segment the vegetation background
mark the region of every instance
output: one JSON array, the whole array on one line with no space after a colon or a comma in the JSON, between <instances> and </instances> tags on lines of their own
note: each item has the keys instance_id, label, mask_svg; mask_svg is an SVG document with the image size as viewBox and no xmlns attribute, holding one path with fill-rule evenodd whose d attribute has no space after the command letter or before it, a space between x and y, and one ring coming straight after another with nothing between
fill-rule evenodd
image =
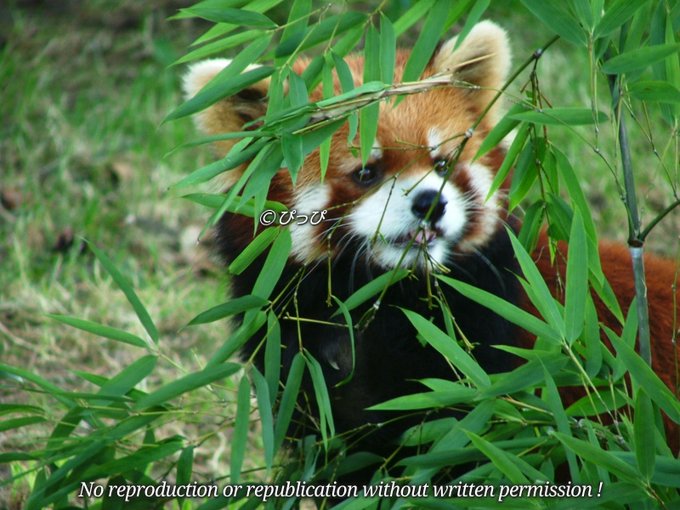
<instances>
[{"instance_id":1,"label":"vegetation background","mask_svg":"<svg viewBox=\"0 0 680 510\"><path fill-rule=\"evenodd\" d=\"M0 4L0 358L3 364L26 372L0 372L0 455L0 508L23 508L32 489L63 464L58 458L45 471L40 460L27 454L43 447L57 424L64 423L64 412L80 398L91 403L96 376L111 377L140 359L140 348L94 335L53 320L47 314L61 314L94 321L145 338L146 333L125 296L84 240L101 249L128 278L159 330L160 340L154 347L155 367L136 366L151 375L138 381L139 391L150 391L199 370L229 335L225 321L194 327L184 327L195 315L223 301L229 283L219 263L210 257L210 235L196 242L207 217L205 210L168 192L168 186L212 159L205 147L185 149L166 157L168 151L197 136L188 118L160 125L164 117L180 103L181 66L170 67L211 24L198 19L166 20L187 2L176 0L11 1ZM237 385L232 379L182 395L154 428L146 429L145 443L184 437L175 453L193 452L192 480L205 482L226 477L230 471L230 444L233 431ZM611 175L599 159L570 130L553 130L552 138L572 162L588 198L601 236L626 241L626 215ZM587 55L559 40L539 62L542 93L561 105L590 105ZM661 172L651 171L658 161L638 124L630 127L642 215L647 221L668 205L672 192ZM484 17L497 21L509 31L517 60L524 60L553 34L515 0L492 2ZM673 258L679 255L680 210L675 209L648 238L648 247ZM253 418L243 470L249 480L264 480L259 422ZM138 473L170 474L178 456L158 461L150 457ZM413 2L394 0L386 8L395 16L406 11ZM284 4L267 13L275 21L284 22L288 13ZM119 446L119 454L133 453L139 445L132 440ZM407 46L418 34L418 25L399 42ZM373 2L350 2L349 9L366 10ZM614 134L604 130L602 147L614 140ZM607 104L606 82L602 84L601 102ZM665 126L656 112L650 122ZM78 433L88 434L84 424Z\"/></svg>"}]
</instances>

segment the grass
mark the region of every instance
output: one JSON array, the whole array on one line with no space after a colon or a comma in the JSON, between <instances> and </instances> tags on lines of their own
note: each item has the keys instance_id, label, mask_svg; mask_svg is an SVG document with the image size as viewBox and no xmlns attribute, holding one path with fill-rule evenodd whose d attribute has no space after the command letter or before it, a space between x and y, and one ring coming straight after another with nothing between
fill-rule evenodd
<instances>
[{"instance_id":1,"label":"grass","mask_svg":"<svg viewBox=\"0 0 680 510\"><path fill-rule=\"evenodd\" d=\"M140 356L141 350L66 327L45 316L51 312L88 319L146 337L128 302L87 248L84 239L103 249L128 276L161 332L159 365L148 385L163 384L199 368L229 333L224 322L184 329L190 318L224 300L226 283L218 263L209 256L210 239L195 243L207 216L204 211L166 192L169 185L211 159L205 148L187 149L165 158L167 151L196 136L189 119L162 124L163 117L179 103L180 68L167 68L206 26L188 20L171 22L165 20L181 2L158 0L146 3L120 1L113 10L109 2L65 3L59 9L27 1L1 7L0 100L0 347L1 362L37 373L66 391L93 391L76 369L111 377ZM226 387L185 396L186 415L168 416L158 434L181 434L200 446L194 473L206 480L228 474L229 439L234 417L235 388ZM601 159L569 130L552 128L549 136L576 164L603 236L625 240L625 215L611 174ZM556 106L590 105L586 60L561 41L540 62L542 91ZM673 145L657 159L639 125L631 122L634 158L646 221L671 201L672 191L659 168L661 160L671 170L670 181L677 187L679 178ZM43 440L64 411L41 392L26 392L18 381L0 381L0 400L40 406L47 422L0 434L0 451L26 449ZM494 4L487 17L499 21L511 32L517 61L522 60L551 34L514 5ZM676 209L649 238L651 248L671 256L679 253L680 209ZM21 508L30 479L0 488L0 507ZM598 144L613 168L619 167L613 132L601 132ZM657 111L651 132L661 149L669 135ZM254 433L246 469L258 466L259 445ZM32 466L25 462L12 470L0 464L0 478L7 478ZM580 135L595 144L593 128L576 128ZM601 104L607 104L606 83L598 86Z\"/></svg>"}]
</instances>

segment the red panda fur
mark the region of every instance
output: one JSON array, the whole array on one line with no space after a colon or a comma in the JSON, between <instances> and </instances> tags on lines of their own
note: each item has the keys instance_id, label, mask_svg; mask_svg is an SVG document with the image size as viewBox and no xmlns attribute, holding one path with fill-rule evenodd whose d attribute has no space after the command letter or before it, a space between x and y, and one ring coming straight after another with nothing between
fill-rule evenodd
<instances>
[{"instance_id":1,"label":"red panda fur","mask_svg":"<svg viewBox=\"0 0 680 510\"><path fill-rule=\"evenodd\" d=\"M512 273L519 272L503 225L517 226L517 219L508 215L502 196L486 202L487 170L492 178L504 159L505 149L499 145L476 162L472 160L482 141L499 119L496 105L490 110L472 133L468 131L505 80L511 63L507 34L492 22L482 22L472 29L461 45L455 49L455 38L442 45L424 71L422 78L445 74L473 85L469 87L439 86L404 98L395 110L389 102L381 103L377 137L378 155L363 168L358 154L347 145L349 129L346 123L332 136L328 168L322 187L314 188L320 184L320 158L318 149L307 156L294 184L284 167L272 177L268 198L292 208L298 203L337 206L336 214L356 214L380 193L380 179L374 187L365 187L357 180L364 171L382 178L413 182L419 193L403 193L402 206L391 211L396 216L416 215L420 225L390 238L384 233L383 252L371 253L375 246L352 245L348 254L340 236L324 237L323 225L293 234L293 250L285 271L292 275L302 267L321 273L339 260L350 259L342 275L322 273L317 282L311 277L304 282L308 289L299 296L320 320L336 320L324 306L327 279L350 296L354 274L373 273L390 265L391 248L408 239L440 250L438 261L459 272L462 279L470 272L473 283L483 282L494 293L537 314L528 299L523 296ZM396 385L378 394L371 393L384 377L407 378L441 377L447 367L420 349L412 328L401 313L383 305L380 313L387 314L372 337L357 347L357 371L363 370L363 379L354 386L347 384L331 393L341 422L347 430L378 416L364 412L364 408L399 394L406 386ZM676 334L679 294L673 288L677 273L673 263L650 255L645 257L654 370L675 393L678 387ZM197 125L209 135L242 130L244 123L264 115L269 81L264 81L197 114ZM625 313L635 293L630 260L626 246L603 242L600 246L603 269ZM512 332L514 328L494 314L463 300L461 321L469 321L471 330L481 330L484 341L515 342L529 346L533 341L528 334ZM253 239L253 219L227 213L218 227L218 243L227 262L234 259ZM305 323L306 334L319 357L328 361L326 377L334 377L333 367L349 361L339 329L325 329ZM543 234L533 255L539 269L557 299L564 279L566 246L560 245L554 266L550 259L547 236ZM213 60L194 64L185 79L185 93L191 97L209 82L229 61ZM464 136L467 142L451 173L441 176L444 192L433 198L420 181L436 180L431 168L456 150ZM422 284L409 281L395 286L396 302L420 308L421 315L429 313L415 294L423 291ZM249 294L262 263L262 259L233 280L236 295ZM486 370L510 369L502 355L486 352L484 344L475 352ZM363 60L360 55L345 57L357 86L363 81ZM620 325L602 303L595 299L600 322L619 332ZM400 82L410 52L400 49L396 57L394 83ZM228 173L222 184L229 189L244 172L245 165ZM223 157L234 144L234 139L216 142L217 153ZM678 451L677 426L667 421L672 446ZM284 350L284 366L298 344L295 339ZM294 64L291 71L300 74L309 63L301 59ZM311 102L324 98L319 87L309 92ZM342 223L348 237L361 223ZM388 340L392 333L404 354L397 354ZM247 355L261 360L256 346L245 347ZM413 255L414 264L425 263L427 252ZM580 395L565 389L564 398L571 402ZM360 219L375 221L370 209ZM370 445L379 448L385 437L381 436ZM372 352L374 344L384 345L383 352ZM453 207L461 207L461 215L450 214ZM438 229L437 222L449 221L445 229ZM398 232L400 221L394 221L390 228ZM336 78L335 93L342 92ZM377 356L366 360L365 353Z\"/></svg>"}]
</instances>

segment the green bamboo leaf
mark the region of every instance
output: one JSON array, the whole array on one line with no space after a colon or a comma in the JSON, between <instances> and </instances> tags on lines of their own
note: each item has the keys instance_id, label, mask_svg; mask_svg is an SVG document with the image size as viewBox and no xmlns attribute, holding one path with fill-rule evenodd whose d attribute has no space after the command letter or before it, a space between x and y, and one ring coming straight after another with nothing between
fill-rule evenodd
<instances>
[{"instance_id":1,"label":"green bamboo leaf","mask_svg":"<svg viewBox=\"0 0 680 510\"><path fill-rule=\"evenodd\" d=\"M248 10L223 7L219 8L199 7L192 7L181 10L193 16L198 17L217 23L226 23L241 26L250 26L266 28L275 28L277 25L273 21L263 14L253 11Z\"/></svg>"},{"instance_id":2,"label":"green bamboo leaf","mask_svg":"<svg viewBox=\"0 0 680 510\"><path fill-rule=\"evenodd\" d=\"M460 281L449 278L438 274L437 278L470 299L493 311L502 317L537 336L558 342L560 337L558 332L549 325L529 313L493 294Z\"/></svg>"},{"instance_id":3,"label":"green bamboo leaf","mask_svg":"<svg viewBox=\"0 0 680 510\"><path fill-rule=\"evenodd\" d=\"M536 150L533 141L529 140L517 159L517 163L514 170L509 192L509 203L508 207L509 211L513 211L521 202L530 190L538 177L538 169L536 165Z\"/></svg>"},{"instance_id":4,"label":"green bamboo leaf","mask_svg":"<svg viewBox=\"0 0 680 510\"><path fill-rule=\"evenodd\" d=\"M0 421L0 432L4 432L9 430L26 427L38 423L42 423L47 421L47 419L41 416L29 416L25 417L16 418Z\"/></svg>"},{"instance_id":5,"label":"green bamboo leaf","mask_svg":"<svg viewBox=\"0 0 680 510\"><path fill-rule=\"evenodd\" d=\"M217 381L225 378L235 373L241 369L241 365L234 363L224 363L224 364L208 367L200 371L189 374L163 386L159 389L140 398L136 403L134 407L135 410L140 410L164 403L180 395L198 388L203 387Z\"/></svg>"},{"instance_id":6,"label":"green bamboo leaf","mask_svg":"<svg viewBox=\"0 0 680 510\"><path fill-rule=\"evenodd\" d=\"M271 399L266 379L257 369L253 367L251 372L255 386L255 391L260 418L265 465L269 474L272 468L275 450L274 449L274 430Z\"/></svg>"},{"instance_id":7,"label":"green bamboo leaf","mask_svg":"<svg viewBox=\"0 0 680 510\"><path fill-rule=\"evenodd\" d=\"M591 3L589 0L570 0L569 3L571 4L572 8L578 19L582 24L582 25L592 31L595 22L594 20Z\"/></svg>"},{"instance_id":8,"label":"green bamboo leaf","mask_svg":"<svg viewBox=\"0 0 680 510\"><path fill-rule=\"evenodd\" d=\"M280 58L293 54L301 42L302 42L307 31L307 25L312 9L311 0L295 0L290 9L286 25L281 36L281 38L275 52L275 57Z\"/></svg>"},{"instance_id":9,"label":"green bamboo leaf","mask_svg":"<svg viewBox=\"0 0 680 510\"><path fill-rule=\"evenodd\" d=\"M490 5L490 0L478 0L473 3L472 9L469 12L465 24L458 34L456 40L454 47L454 51L459 47L472 29L477 23Z\"/></svg>"},{"instance_id":10,"label":"green bamboo leaf","mask_svg":"<svg viewBox=\"0 0 680 510\"><path fill-rule=\"evenodd\" d=\"M568 252L566 282L565 313L564 321L566 326L566 340L572 344L581 334L584 324L586 299L588 292L588 255L585 230L580 212L577 208L574 213L569 241Z\"/></svg>"},{"instance_id":11,"label":"green bamboo leaf","mask_svg":"<svg viewBox=\"0 0 680 510\"><path fill-rule=\"evenodd\" d=\"M560 308L551 294L549 289L536 265L531 257L511 231L507 230L516 258L520 265L524 277L531 288L531 292L529 296L533 304L553 329L559 332L562 338L565 333L565 323L561 313ZM532 300L532 294L537 296Z\"/></svg>"},{"instance_id":12,"label":"green bamboo leaf","mask_svg":"<svg viewBox=\"0 0 680 510\"><path fill-rule=\"evenodd\" d=\"M331 296L338 306L339 310L342 314L346 324L349 337L351 356L351 370L344 379L334 385L338 387L343 385L350 381L353 377L356 364L356 352L354 330L355 329L351 315L344 303L335 296Z\"/></svg>"},{"instance_id":13,"label":"green bamboo leaf","mask_svg":"<svg viewBox=\"0 0 680 510\"><path fill-rule=\"evenodd\" d=\"M549 28L554 32L564 39L579 46L585 46L586 42L586 37L584 32L577 22L570 13L563 8L561 3L542 0L522 0L522 4L535 16Z\"/></svg>"},{"instance_id":14,"label":"green bamboo leaf","mask_svg":"<svg viewBox=\"0 0 680 510\"><path fill-rule=\"evenodd\" d=\"M274 241L263 266L253 287L253 295L268 299L271 293L276 286L286 264L292 244L290 232L288 229L282 229Z\"/></svg>"},{"instance_id":15,"label":"green bamboo leaf","mask_svg":"<svg viewBox=\"0 0 680 510\"><path fill-rule=\"evenodd\" d=\"M335 429L329 395L323 372L319 363L309 352L305 352L304 358L308 368L314 391L319 411L319 426L322 437L323 444L328 445L329 438L335 435Z\"/></svg>"},{"instance_id":16,"label":"green bamboo leaf","mask_svg":"<svg viewBox=\"0 0 680 510\"><path fill-rule=\"evenodd\" d=\"M472 403L477 395L477 390L466 386L460 385L457 390L437 391L419 393L398 397L367 408L369 410L392 411L403 411L418 410L447 407L463 403Z\"/></svg>"},{"instance_id":17,"label":"green bamboo leaf","mask_svg":"<svg viewBox=\"0 0 680 510\"><path fill-rule=\"evenodd\" d=\"M178 486L187 485L191 482L193 468L194 450L194 446L187 446L182 451L179 457L176 467L176 483ZM181 506L183 499L185 498L178 497Z\"/></svg>"},{"instance_id":18,"label":"green bamboo leaf","mask_svg":"<svg viewBox=\"0 0 680 510\"><path fill-rule=\"evenodd\" d=\"M104 396L121 396L125 395L129 392L152 372L156 365L157 357L149 355L140 358L125 368L119 373L101 385L98 394Z\"/></svg>"},{"instance_id":19,"label":"green bamboo leaf","mask_svg":"<svg viewBox=\"0 0 680 510\"><path fill-rule=\"evenodd\" d=\"M271 401L269 405L274 406L279 385L281 368L281 330L279 322L274 312L270 311L267 316L267 338L265 348L264 368Z\"/></svg>"},{"instance_id":20,"label":"green bamboo leaf","mask_svg":"<svg viewBox=\"0 0 680 510\"><path fill-rule=\"evenodd\" d=\"M654 410L649 396L645 393L644 389L640 388L637 393L635 401L634 430L634 443L637 466L640 472L645 479L650 480L654 473L655 463L655 433L656 427L654 419Z\"/></svg>"},{"instance_id":21,"label":"green bamboo leaf","mask_svg":"<svg viewBox=\"0 0 680 510\"><path fill-rule=\"evenodd\" d=\"M94 244L88 242L88 245L102 265L111 276L114 281L123 292L130 303L144 328L155 343L158 343L159 337L159 333L148 312L139 299L134 291L130 282L116 267L106 254L98 249Z\"/></svg>"},{"instance_id":22,"label":"green bamboo leaf","mask_svg":"<svg viewBox=\"0 0 680 510\"><path fill-rule=\"evenodd\" d=\"M73 317L56 314L47 314L47 316L60 322L76 328L96 335L139 347L146 348L148 347L147 343L142 339L125 331L86 320Z\"/></svg>"},{"instance_id":23,"label":"green bamboo leaf","mask_svg":"<svg viewBox=\"0 0 680 510\"><path fill-rule=\"evenodd\" d=\"M544 375L545 387L542 395L555 420L558 431L566 435L571 437L571 432L570 425L567 413L564 408L556 385L553 378L548 370L544 369ZM569 468L570 479L576 484L581 483L581 477L578 463L576 457L572 451L568 449L565 451Z\"/></svg>"},{"instance_id":24,"label":"green bamboo leaf","mask_svg":"<svg viewBox=\"0 0 680 510\"><path fill-rule=\"evenodd\" d=\"M626 481L630 482L639 487L640 483L639 475L633 468L610 452L601 449L600 447L585 441L568 436L557 431L554 435L564 446L585 460L603 468L607 471Z\"/></svg>"},{"instance_id":25,"label":"green bamboo leaf","mask_svg":"<svg viewBox=\"0 0 680 510\"><path fill-rule=\"evenodd\" d=\"M240 482L241 470L248 440L248 432L250 421L250 384L246 376L242 376L238 389L236 418L231 439L231 456L230 460L231 478L231 483L234 484Z\"/></svg>"},{"instance_id":26,"label":"green bamboo leaf","mask_svg":"<svg viewBox=\"0 0 680 510\"><path fill-rule=\"evenodd\" d=\"M4 378L8 378L25 385L25 381L29 381L35 384L64 404L69 407L74 405L73 399L63 392L60 388L44 379L31 371L16 367L0 363L0 377Z\"/></svg>"},{"instance_id":27,"label":"green bamboo leaf","mask_svg":"<svg viewBox=\"0 0 680 510\"><path fill-rule=\"evenodd\" d=\"M379 293L389 285L393 285L410 274L409 270L402 268L398 268L387 272L375 278L360 288L344 301L347 310L351 311L365 302L372 297ZM333 313L332 317L337 316L340 312L339 308Z\"/></svg>"},{"instance_id":28,"label":"green bamboo leaf","mask_svg":"<svg viewBox=\"0 0 680 510\"><path fill-rule=\"evenodd\" d=\"M466 432L474 446L484 454L496 467L503 474L514 484L527 484L528 480L518 467L519 461L517 457L502 450L490 442L472 432Z\"/></svg>"},{"instance_id":29,"label":"green bamboo leaf","mask_svg":"<svg viewBox=\"0 0 680 510\"><path fill-rule=\"evenodd\" d=\"M479 388L486 388L491 384L488 376L472 357L461 348L455 340L442 331L436 326L417 313L405 309L401 309L404 313L423 339L440 353L475 384Z\"/></svg>"},{"instance_id":30,"label":"green bamboo leaf","mask_svg":"<svg viewBox=\"0 0 680 510\"><path fill-rule=\"evenodd\" d=\"M643 69L670 56L676 55L680 50L680 43L675 43L671 44L663 44L651 46L647 46L629 51L614 57L606 61L602 66L602 71L607 74L622 74Z\"/></svg>"},{"instance_id":31,"label":"green bamboo leaf","mask_svg":"<svg viewBox=\"0 0 680 510\"><path fill-rule=\"evenodd\" d=\"M493 397L530 390L544 382L544 377L545 371L551 374L556 374L567 365L568 359L561 352L545 351L540 351L541 355L539 359L533 359L510 372L495 380L491 386L481 391L479 396L488 397Z\"/></svg>"},{"instance_id":32,"label":"green bamboo leaf","mask_svg":"<svg viewBox=\"0 0 680 510\"><path fill-rule=\"evenodd\" d=\"M205 366L212 367L218 366L233 355L262 327L266 321L266 313L260 310L253 309L254 314L249 316L246 312L243 323L239 326L213 355Z\"/></svg>"},{"instance_id":33,"label":"green bamboo leaf","mask_svg":"<svg viewBox=\"0 0 680 510\"><path fill-rule=\"evenodd\" d=\"M394 23L394 30L397 37L402 34L422 18L424 17L426 13L430 11L436 0L420 0L420 1L412 3L408 10Z\"/></svg>"},{"instance_id":34,"label":"green bamboo leaf","mask_svg":"<svg viewBox=\"0 0 680 510\"><path fill-rule=\"evenodd\" d=\"M417 80L421 75L434 52L444 29L448 13L451 3L447 0L436 0L429 13L425 21L419 37L414 45L404 70L402 81L407 82Z\"/></svg>"},{"instance_id":35,"label":"green bamboo leaf","mask_svg":"<svg viewBox=\"0 0 680 510\"><path fill-rule=\"evenodd\" d=\"M293 359L279 406L275 427L274 440L274 452L278 451L282 445L289 427L298 397L304 369L304 357L298 352Z\"/></svg>"},{"instance_id":36,"label":"green bamboo leaf","mask_svg":"<svg viewBox=\"0 0 680 510\"><path fill-rule=\"evenodd\" d=\"M112 473L133 471L137 470L142 472L147 465L156 461L168 458L183 447L183 440L178 437L173 437L168 440L151 446L143 446L136 451L129 455L112 460L108 462L90 467L82 476L86 479L95 479L101 476L110 476Z\"/></svg>"},{"instance_id":37,"label":"green bamboo leaf","mask_svg":"<svg viewBox=\"0 0 680 510\"><path fill-rule=\"evenodd\" d=\"M372 151L377 129L379 114L379 103L374 103L360 110L359 115L359 124L360 144L362 164L365 165Z\"/></svg>"},{"instance_id":38,"label":"green bamboo leaf","mask_svg":"<svg viewBox=\"0 0 680 510\"><path fill-rule=\"evenodd\" d=\"M639 0L618 0L608 7L604 12L602 18L596 26L593 33L595 39L608 35L615 30L623 25L629 18L633 16L638 9L647 3Z\"/></svg>"},{"instance_id":39,"label":"green bamboo leaf","mask_svg":"<svg viewBox=\"0 0 680 510\"><path fill-rule=\"evenodd\" d=\"M228 49L233 47L263 36L266 33L261 30L249 30L214 41L188 53L172 64L177 65L195 60L202 59L214 54L223 52Z\"/></svg>"},{"instance_id":40,"label":"green bamboo leaf","mask_svg":"<svg viewBox=\"0 0 680 510\"><path fill-rule=\"evenodd\" d=\"M538 124L555 125L582 125L607 122L608 118L603 112L597 111L594 117L591 109L572 107L561 107L546 109L529 111L513 114L511 118L521 121Z\"/></svg>"},{"instance_id":41,"label":"green bamboo leaf","mask_svg":"<svg viewBox=\"0 0 680 510\"><path fill-rule=\"evenodd\" d=\"M310 48L320 43L328 42L331 38L339 35L351 29L362 25L366 20L366 14L355 11L349 11L339 15L335 15L327 17L314 25L298 49L300 51Z\"/></svg>"},{"instance_id":42,"label":"green bamboo leaf","mask_svg":"<svg viewBox=\"0 0 680 510\"><path fill-rule=\"evenodd\" d=\"M394 69L396 53L396 37L393 25L387 16L381 13L380 30L380 41L379 45L380 51L380 79L387 84L392 84L394 76Z\"/></svg>"},{"instance_id":43,"label":"green bamboo leaf","mask_svg":"<svg viewBox=\"0 0 680 510\"><path fill-rule=\"evenodd\" d=\"M249 133L247 137L239 141L233 146L225 157L202 167L194 171L171 186L171 189L176 190L206 182L226 171L237 167L250 159L260 152L270 139L262 138L254 140Z\"/></svg>"},{"instance_id":44,"label":"green bamboo leaf","mask_svg":"<svg viewBox=\"0 0 680 510\"><path fill-rule=\"evenodd\" d=\"M207 85L193 97L168 114L164 120L165 122L187 116L202 110L222 99L231 96L253 84L258 82L268 77L274 72L274 68L266 66L259 66L247 71L232 78L225 83L215 81L219 76L217 76Z\"/></svg>"},{"instance_id":45,"label":"green bamboo leaf","mask_svg":"<svg viewBox=\"0 0 680 510\"><path fill-rule=\"evenodd\" d=\"M578 400L569 406L566 410L567 416L574 417L585 417L602 415L606 413L611 413L619 409L623 406L627 404L627 396L618 390L613 390L601 391L596 395L588 395Z\"/></svg>"},{"instance_id":46,"label":"green bamboo leaf","mask_svg":"<svg viewBox=\"0 0 680 510\"><path fill-rule=\"evenodd\" d=\"M236 275L240 274L262 253L263 253L279 234L282 229L273 227L262 230L248 245L232 262L228 267L229 273Z\"/></svg>"},{"instance_id":47,"label":"green bamboo leaf","mask_svg":"<svg viewBox=\"0 0 680 510\"><path fill-rule=\"evenodd\" d=\"M628 85L628 91L632 97L639 100L648 101L652 101L664 103L680 103L680 89L668 82L648 80L637 81Z\"/></svg>"},{"instance_id":48,"label":"green bamboo leaf","mask_svg":"<svg viewBox=\"0 0 680 510\"><path fill-rule=\"evenodd\" d=\"M254 308L260 308L268 303L267 300L254 295L247 295L232 299L224 303L211 308L199 314L188 323L189 326L213 322L228 316L239 314Z\"/></svg>"},{"instance_id":49,"label":"green bamboo leaf","mask_svg":"<svg viewBox=\"0 0 680 510\"><path fill-rule=\"evenodd\" d=\"M630 374L634 381L642 387L647 395L676 423L680 423L680 402L654 372L650 366L635 352L631 346L627 344L615 335L609 335L609 338Z\"/></svg>"},{"instance_id":50,"label":"green bamboo leaf","mask_svg":"<svg viewBox=\"0 0 680 510\"><path fill-rule=\"evenodd\" d=\"M0 403L0 416L7 414L16 413L20 412L23 413L40 414L41 416L44 412L44 409L40 407L32 405L19 404L11 403Z\"/></svg>"},{"instance_id":51,"label":"green bamboo leaf","mask_svg":"<svg viewBox=\"0 0 680 510\"><path fill-rule=\"evenodd\" d=\"M541 200L532 204L527 208L523 219L521 228L518 234L518 239L526 250L531 253L535 247L542 227L544 212L545 214L545 204Z\"/></svg>"},{"instance_id":52,"label":"green bamboo leaf","mask_svg":"<svg viewBox=\"0 0 680 510\"><path fill-rule=\"evenodd\" d=\"M520 121L510 117L517 113L527 111L527 107L521 102L513 105L504 116L489 132L485 137L473 159L474 160L478 159L495 147L518 125Z\"/></svg>"},{"instance_id":53,"label":"green bamboo leaf","mask_svg":"<svg viewBox=\"0 0 680 510\"><path fill-rule=\"evenodd\" d=\"M294 183L298 173L302 165L304 156L303 149L303 141L302 137L286 133L284 133L281 138L281 145L284 159L284 163L291 175Z\"/></svg>"},{"instance_id":54,"label":"green bamboo leaf","mask_svg":"<svg viewBox=\"0 0 680 510\"><path fill-rule=\"evenodd\" d=\"M525 122L519 129L503 161L494 178L486 198L487 200L499 189L503 186L518 156L524 147L530 130L531 125ZM513 121L507 115L503 120Z\"/></svg>"}]
</instances>

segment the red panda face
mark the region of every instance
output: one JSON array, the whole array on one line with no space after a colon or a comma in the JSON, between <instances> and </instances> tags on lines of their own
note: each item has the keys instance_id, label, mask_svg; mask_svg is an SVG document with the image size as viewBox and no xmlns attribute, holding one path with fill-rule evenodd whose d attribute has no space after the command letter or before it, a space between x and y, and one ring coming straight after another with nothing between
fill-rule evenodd
<instances>
[{"instance_id":1,"label":"red panda face","mask_svg":"<svg viewBox=\"0 0 680 510\"><path fill-rule=\"evenodd\" d=\"M393 100L381 103L377 134L368 161L362 165L357 145L348 143L349 128L346 124L333 135L327 173L322 181L318 150L307 156L293 186L286 169L282 169L272 181L271 194L299 214L310 215L316 211L327 210L326 219L318 225L290 223L293 245L291 256L300 262L308 263L348 253L357 260L364 260L387 269L399 266L443 266L453 254L474 252L487 243L503 218L500 199L497 193L488 196L497 163L502 156L493 151L485 157L472 161L480 143L494 124L495 108L488 112L474 132L470 130L501 86L511 62L505 32L491 22L482 22L475 27L456 50L454 38L444 44L429 63L422 77L450 76L450 84L405 97L397 105ZM240 130L245 117L252 118L255 105L243 96L222 101L198 115L197 123L210 134ZM192 95L229 62L212 60L193 65L185 81L186 94ZM361 82L364 60L359 56L349 56L346 60L358 86ZM400 82L409 52L399 51L396 59L394 82ZM302 72L307 62L301 61L293 66L293 72ZM322 100L321 91L310 92L310 101ZM232 142L220 142L219 151L224 155ZM259 95L266 94L268 83L257 84Z\"/></svg>"}]
</instances>

